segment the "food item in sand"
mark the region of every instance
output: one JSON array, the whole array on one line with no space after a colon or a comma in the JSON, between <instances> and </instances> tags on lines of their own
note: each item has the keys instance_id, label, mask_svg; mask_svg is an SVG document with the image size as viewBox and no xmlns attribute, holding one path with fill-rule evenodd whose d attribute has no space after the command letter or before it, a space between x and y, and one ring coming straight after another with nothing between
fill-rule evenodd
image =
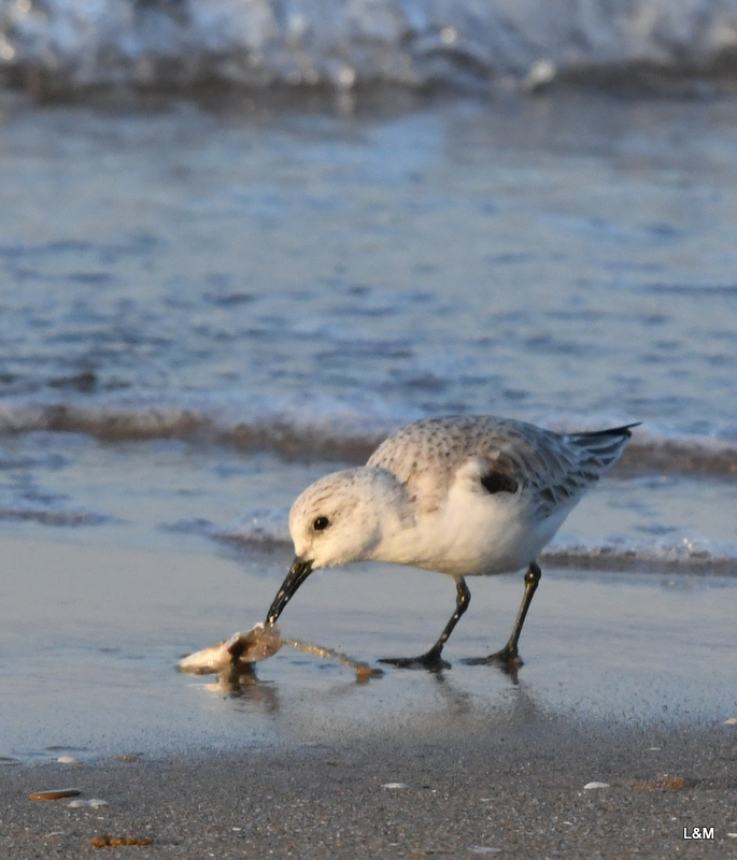
<instances>
[{"instance_id":1,"label":"food item in sand","mask_svg":"<svg viewBox=\"0 0 737 860\"><path fill-rule=\"evenodd\" d=\"M29 795L29 799L41 801L55 800L80 796L81 790L70 788L64 789L46 790L44 791L34 792Z\"/></svg>"},{"instance_id":2,"label":"food item in sand","mask_svg":"<svg viewBox=\"0 0 737 860\"><path fill-rule=\"evenodd\" d=\"M254 663L274 655L283 646L339 662L355 671L357 681L363 682L372 677L377 677L383 674L382 670L374 668L363 662L353 660L345 654L310 643L292 639L283 639L275 625L266 625L259 623L245 633L236 633L229 639L215 646L198 651L180 660L177 666L179 671L200 674L243 672L251 671Z\"/></svg>"},{"instance_id":3,"label":"food item in sand","mask_svg":"<svg viewBox=\"0 0 737 860\"><path fill-rule=\"evenodd\" d=\"M337 661L351 668L355 671L357 681L365 681L372 677L380 677L383 673L382 669L375 668L364 662L354 660L342 653L317 645L299 640L285 639L282 644L302 652Z\"/></svg>"},{"instance_id":4,"label":"food item in sand","mask_svg":"<svg viewBox=\"0 0 737 860\"><path fill-rule=\"evenodd\" d=\"M272 656L280 649L282 642L277 626L259 623L245 633L239 632L215 646L198 651L180 660L176 667L181 671L197 674L209 674L230 670L234 665L246 669L248 665Z\"/></svg>"}]
</instances>

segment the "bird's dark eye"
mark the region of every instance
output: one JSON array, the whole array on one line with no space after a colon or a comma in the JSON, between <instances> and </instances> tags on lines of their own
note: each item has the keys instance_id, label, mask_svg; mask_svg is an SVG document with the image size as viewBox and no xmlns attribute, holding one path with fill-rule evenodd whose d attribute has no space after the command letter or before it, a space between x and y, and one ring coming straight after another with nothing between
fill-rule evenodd
<instances>
[{"instance_id":1,"label":"bird's dark eye","mask_svg":"<svg viewBox=\"0 0 737 860\"><path fill-rule=\"evenodd\" d=\"M318 531L323 530L328 527L329 523L328 518L324 516L320 516L315 519L313 523L313 530Z\"/></svg>"}]
</instances>

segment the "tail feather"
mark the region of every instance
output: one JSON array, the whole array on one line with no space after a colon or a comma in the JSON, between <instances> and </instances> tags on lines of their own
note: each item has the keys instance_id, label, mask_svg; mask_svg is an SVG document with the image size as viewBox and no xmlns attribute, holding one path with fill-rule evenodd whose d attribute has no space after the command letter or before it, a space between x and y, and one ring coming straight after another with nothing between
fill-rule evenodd
<instances>
[{"instance_id":1,"label":"tail feather","mask_svg":"<svg viewBox=\"0 0 737 860\"><path fill-rule=\"evenodd\" d=\"M587 431L569 434L578 437L595 437L618 436L629 438L631 435L631 428L640 426L642 422L636 422L618 427L595 431Z\"/></svg>"},{"instance_id":2,"label":"tail feather","mask_svg":"<svg viewBox=\"0 0 737 860\"><path fill-rule=\"evenodd\" d=\"M634 423L604 430L569 434L567 438L579 452L579 462L581 467L590 469L601 474L609 469L619 458L627 442L631 436L631 428L638 426L640 422Z\"/></svg>"}]
</instances>

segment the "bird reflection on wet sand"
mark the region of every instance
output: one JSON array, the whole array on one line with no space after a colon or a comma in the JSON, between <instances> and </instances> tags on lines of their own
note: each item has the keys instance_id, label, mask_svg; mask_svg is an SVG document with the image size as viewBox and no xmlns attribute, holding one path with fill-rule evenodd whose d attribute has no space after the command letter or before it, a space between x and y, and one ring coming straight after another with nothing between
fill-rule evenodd
<instances>
[{"instance_id":1,"label":"bird reflection on wet sand","mask_svg":"<svg viewBox=\"0 0 737 860\"><path fill-rule=\"evenodd\" d=\"M443 725L474 724L478 723L506 725L510 723L525 725L539 721L545 714L529 685L500 672L501 687L496 686L490 698L480 697L464 684L465 671L455 674L449 671L426 674L426 683L420 683L419 689L424 690L421 720L426 728L441 729ZM202 686L205 690L229 701L236 710L252 714L256 712L272 717L278 714L297 720L304 731L305 709L314 716L312 709L328 707L332 714L345 713L344 706L368 684L369 679L342 673L343 679L327 686L301 688L296 702L287 689L272 678L260 678L256 664L245 667L233 665L218 673L215 679ZM312 668L337 673L338 667L328 662L320 662ZM296 659L289 661L292 666L308 667L296 654ZM436 693L429 702L426 697L428 686ZM376 704L382 707L380 694Z\"/></svg>"},{"instance_id":2,"label":"bird reflection on wet sand","mask_svg":"<svg viewBox=\"0 0 737 860\"><path fill-rule=\"evenodd\" d=\"M205 690L234 699L242 699L258 707L267 713L276 713L280 706L278 689L276 685L271 682L265 682L259 679L253 666L245 668L233 665L217 674L216 680L205 685Z\"/></svg>"}]
</instances>

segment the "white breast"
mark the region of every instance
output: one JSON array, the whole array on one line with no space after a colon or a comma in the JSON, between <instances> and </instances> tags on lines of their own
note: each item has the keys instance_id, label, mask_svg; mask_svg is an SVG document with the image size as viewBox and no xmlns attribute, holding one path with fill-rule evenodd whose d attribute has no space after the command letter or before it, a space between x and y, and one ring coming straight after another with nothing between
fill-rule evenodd
<instances>
[{"instance_id":1,"label":"white breast","mask_svg":"<svg viewBox=\"0 0 737 860\"><path fill-rule=\"evenodd\" d=\"M438 510L419 516L411 535L405 536L402 562L428 569L455 575L490 575L516 571L529 565L558 530L575 503L560 508L550 516L542 518L524 493L501 493L490 494L483 489L472 472L464 476L462 472L450 488L444 504Z\"/></svg>"}]
</instances>

